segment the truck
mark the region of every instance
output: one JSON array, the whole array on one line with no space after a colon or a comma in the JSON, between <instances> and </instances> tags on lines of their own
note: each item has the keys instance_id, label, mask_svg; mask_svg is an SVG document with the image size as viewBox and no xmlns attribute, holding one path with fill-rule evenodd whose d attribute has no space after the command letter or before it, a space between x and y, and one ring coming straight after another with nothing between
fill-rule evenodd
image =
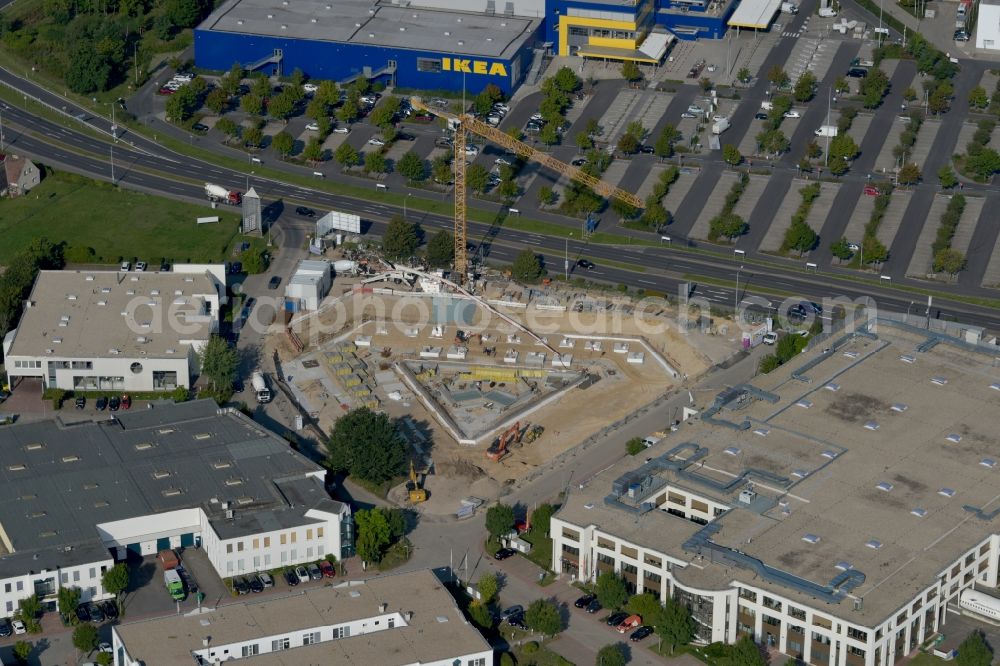
<instances>
[{"instance_id":1,"label":"truck","mask_svg":"<svg viewBox=\"0 0 1000 666\"><path fill-rule=\"evenodd\" d=\"M271 394L264 376L260 371L253 373L251 380L251 386L256 396L257 402L263 404L269 402L271 399Z\"/></svg>"},{"instance_id":2,"label":"truck","mask_svg":"<svg viewBox=\"0 0 1000 666\"><path fill-rule=\"evenodd\" d=\"M180 560L174 550L170 549L160 550L157 557L162 567L165 571L178 568L180 564Z\"/></svg>"},{"instance_id":3,"label":"truck","mask_svg":"<svg viewBox=\"0 0 1000 666\"><path fill-rule=\"evenodd\" d=\"M216 201L232 205L240 205L242 201L242 192L235 190L230 190L224 187L210 183L205 183L205 193L208 199L214 202Z\"/></svg>"},{"instance_id":4,"label":"truck","mask_svg":"<svg viewBox=\"0 0 1000 666\"><path fill-rule=\"evenodd\" d=\"M172 569L164 572L164 581L168 592L173 599L177 601L181 601L185 599L186 595L183 582L176 570Z\"/></svg>"},{"instance_id":5,"label":"truck","mask_svg":"<svg viewBox=\"0 0 1000 666\"><path fill-rule=\"evenodd\" d=\"M814 131L814 135L818 137L836 137L838 134L838 127L834 125L823 125Z\"/></svg>"},{"instance_id":6,"label":"truck","mask_svg":"<svg viewBox=\"0 0 1000 666\"><path fill-rule=\"evenodd\" d=\"M798 7L796 4L789 2L781 2L781 12L791 14L798 14Z\"/></svg>"},{"instance_id":7,"label":"truck","mask_svg":"<svg viewBox=\"0 0 1000 666\"><path fill-rule=\"evenodd\" d=\"M726 131L730 126L730 122L728 118L723 117L718 120L714 122L711 129L713 134L719 135Z\"/></svg>"}]
</instances>

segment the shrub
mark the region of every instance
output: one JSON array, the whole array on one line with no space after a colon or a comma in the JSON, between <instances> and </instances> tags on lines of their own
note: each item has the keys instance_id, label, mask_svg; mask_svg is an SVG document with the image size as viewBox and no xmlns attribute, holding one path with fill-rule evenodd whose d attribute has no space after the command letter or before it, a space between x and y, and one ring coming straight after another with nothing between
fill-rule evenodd
<instances>
[{"instance_id":1,"label":"shrub","mask_svg":"<svg viewBox=\"0 0 1000 666\"><path fill-rule=\"evenodd\" d=\"M529 641L523 645L522 651L526 654L532 654L536 653L539 649L539 643L535 641Z\"/></svg>"}]
</instances>

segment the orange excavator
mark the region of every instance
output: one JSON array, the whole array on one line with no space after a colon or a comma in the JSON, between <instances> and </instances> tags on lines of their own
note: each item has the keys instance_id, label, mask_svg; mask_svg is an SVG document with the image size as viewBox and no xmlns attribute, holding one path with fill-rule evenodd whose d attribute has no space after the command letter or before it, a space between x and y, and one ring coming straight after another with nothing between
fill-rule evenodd
<instances>
[{"instance_id":1,"label":"orange excavator","mask_svg":"<svg viewBox=\"0 0 1000 666\"><path fill-rule=\"evenodd\" d=\"M510 445L520 441L521 435L521 431L519 421L505 431L489 448L486 452L486 456L494 462L498 462L509 453L509 449Z\"/></svg>"}]
</instances>

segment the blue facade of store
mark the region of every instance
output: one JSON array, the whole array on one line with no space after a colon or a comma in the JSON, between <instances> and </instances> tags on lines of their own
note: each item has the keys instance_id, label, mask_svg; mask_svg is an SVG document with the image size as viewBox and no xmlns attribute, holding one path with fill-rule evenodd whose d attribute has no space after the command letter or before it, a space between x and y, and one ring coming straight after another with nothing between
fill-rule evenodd
<instances>
[{"instance_id":1,"label":"blue facade of store","mask_svg":"<svg viewBox=\"0 0 1000 666\"><path fill-rule=\"evenodd\" d=\"M288 74L298 67L312 79L342 82L361 76L388 83L393 80L397 87L434 90L466 91L475 95L491 82L509 95L522 80L531 64L532 48L540 35L525 40L522 47L511 58L503 59L372 45L255 35L196 29L194 34L195 62L198 67L213 70L228 70L236 61L245 66L261 63L253 69L269 74L277 73L279 66L275 61L280 56L280 72Z\"/></svg>"}]
</instances>

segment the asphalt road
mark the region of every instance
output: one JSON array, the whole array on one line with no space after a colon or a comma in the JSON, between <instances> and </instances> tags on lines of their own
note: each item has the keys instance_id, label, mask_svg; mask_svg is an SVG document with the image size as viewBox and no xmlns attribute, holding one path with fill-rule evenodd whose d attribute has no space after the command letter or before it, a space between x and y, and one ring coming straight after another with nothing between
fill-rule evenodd
<instances>
[{"instance_id":1,"label":"asphalt road","mask_svg":"<svg viewBox=\"0 0 1000 666\"><path fill-rule=\"evenodd\" d=\"M126 132L121 138L134 146L119 142L112 149L107 142L59 126L17 106L3 105L6 141L23 153L107 180L111 179L110 157L114 155L114 179L119 185L202 202L204 181L240 190L252 184L265 199L293 207L301 203L319 209L350 209L372 223L367 233L381 233L384 222L400 210L395 206L328 193L256 177L169 152L151 140ZM733 285L739 265L714 255L679 251L674 247L592 245L579 240L552 237L469 221L469 238L475 242L496 234L487 251L487 262L509 262L522 248L531 247L543 258L551 273L558 273L567 252L572 266L578 257L586 257L599 264L594 271L587 271L585 277L614 284L620 283L673 295L690 281L717 282L720 286L696 285L693 295L702 297L715 306L731 309L736 300ZM904 312L916 306L919 313L924 297L881 287L874 283L858 282L853 275L830 269L808 274L792 263L786 268L776 261L774 266L748 266L740 274L740 299L767 289L819 302L826 298L872 299L879 308ZM959 303L940 296L931 315L948 317L1000 331L1000 314L995 309ZM63 106L64 100L0 68L0 77L55 105ZM429 230L452 227L451 217L413 212L408 216ZM792 40L783 40L768 56L762 71L785 60ZM752 121L753 104L741 104L733 119L735 133ZM90 115L86 123L99 131L110 131L110 119ZM711 179L699 178L686 200L710 195L699 190L711 185ZM763 97L758 84L745 98ZM965 292L993 296L987 290L966 288ZM506 207L496 204L496 211L500 216ZM676 242L684 234L671 233ZM19 130L31 127L31 135ZM845 183L841 195L852 186ZM708 169L722 166L709 163Z\"/></svg>"}]
</instances>

